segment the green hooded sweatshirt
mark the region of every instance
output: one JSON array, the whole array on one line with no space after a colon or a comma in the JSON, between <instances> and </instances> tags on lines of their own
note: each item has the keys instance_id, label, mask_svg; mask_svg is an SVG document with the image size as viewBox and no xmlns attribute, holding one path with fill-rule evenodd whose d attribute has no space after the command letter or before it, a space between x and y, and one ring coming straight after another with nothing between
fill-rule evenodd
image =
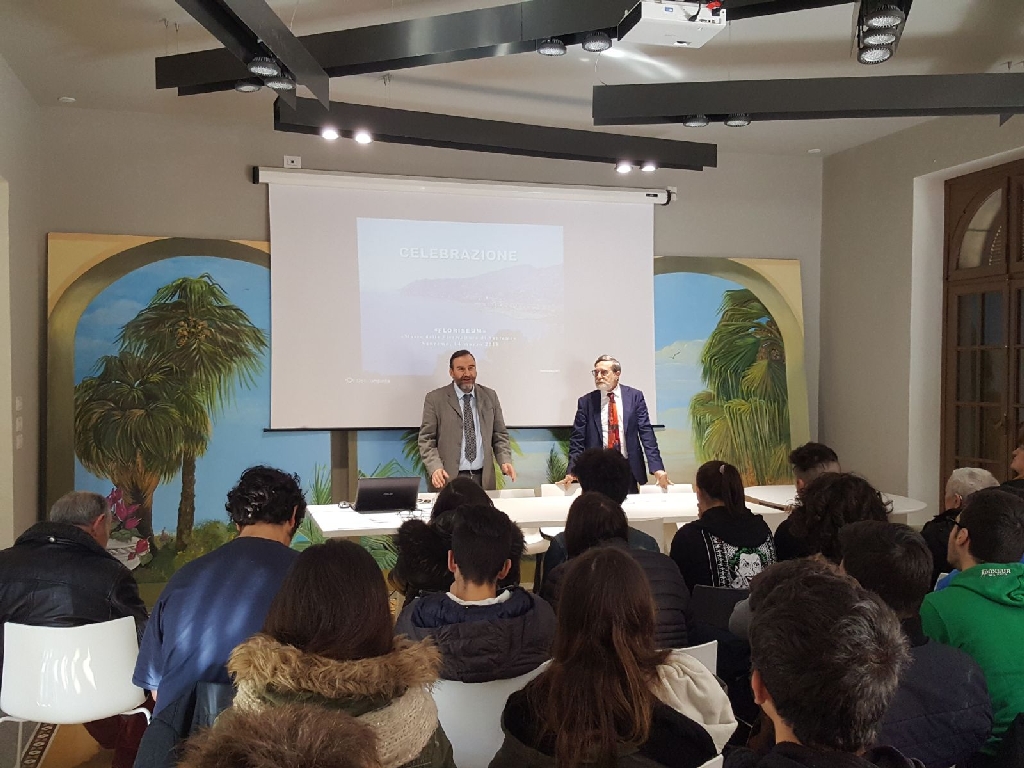
<instances>
[{"instance_id":1,"label":"green hooded sweatshirt","mask_svg":"<svg viewBox=\"0 0 1024 768\"><path fill-rule=\"evenodd\" d=\"M970 568L957 575L944 590L927 595L920 610L924 634L938 642L961 649L975 659L984 673L992 701L993 717L992 736L982 751L991 754L1018 713L1024 712L1024 563L1003 564L983 563Z\"/></svg>"}]
</instances>

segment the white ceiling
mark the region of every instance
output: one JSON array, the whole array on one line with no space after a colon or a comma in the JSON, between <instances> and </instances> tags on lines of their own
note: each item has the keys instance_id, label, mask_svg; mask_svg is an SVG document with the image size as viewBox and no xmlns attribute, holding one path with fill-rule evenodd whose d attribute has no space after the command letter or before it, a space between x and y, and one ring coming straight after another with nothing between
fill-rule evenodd
<instances>
[{"instance_id":1,"label":"white ceiling","mask_svg":"<svg viewBox=\"0 0 1024 768\"><path fill-rule=\"evenodd\" d=\"M619 45L599 57L576 48L560 59L528 54L394 71L387 82L378 74L331 80L332 99L473 116L583 128L590 126L590 88L596 84L687 80L750 79L986 72L1024 69L1024 0L915 0L897 56L885 65L860 66L850 54L854 4L739 21L699 50ZM59 96L74 96L76 104L64 107L197 114L270 126L273 95L267 92L247 95L232 92L186 97L153 88L155 56L217 47L216 41L172 0L0 0L0 52L41 105L56 105ZM914 125L918 118L760 123L739 130L718 126L690 130L680 126L624 127L616 131L718 143L721 151L802 154L816 148L826 155ZM506 0L270 0L270 4L298 35L503 4Z\"/></svg>"}]
</instances>

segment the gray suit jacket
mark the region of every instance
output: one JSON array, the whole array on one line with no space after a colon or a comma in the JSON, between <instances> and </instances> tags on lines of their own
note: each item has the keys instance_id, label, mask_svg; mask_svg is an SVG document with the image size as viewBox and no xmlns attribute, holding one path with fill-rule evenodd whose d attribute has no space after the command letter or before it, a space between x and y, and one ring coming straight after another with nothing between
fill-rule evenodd
<instances>
[{"instance_id":1,"label":"gray suit jacket","mask_svg":"<svg viewBox=\"0 0 1024 768\"><path fill-rule=\"evenodd\" d=\"M425 397L418 441L420 455L429 475L442 467L452 479L458 474L461 455L463 431L462 408L451 383L429 392ZM482 483L485 489L494 489L496 485L494 463L503 464L512 462L508 434L497 395L493 389L475 384L477 404L484 455Z\"/></svg>"}]
</instances>

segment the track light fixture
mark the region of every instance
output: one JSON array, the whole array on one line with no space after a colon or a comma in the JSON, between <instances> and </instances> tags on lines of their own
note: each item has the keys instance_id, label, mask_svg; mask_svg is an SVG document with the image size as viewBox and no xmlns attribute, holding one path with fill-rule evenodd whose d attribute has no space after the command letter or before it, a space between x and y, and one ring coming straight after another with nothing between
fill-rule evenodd
<instances>
[{"instance_id":1,"label":"track light fixture","mask_svg":"<svg viewBox=\"0 0 1024 768\"><path fill-rule=\"evenodd\" d=\"M892 45L897 42L897 35L891 30L868 30L861 35L861 46L887 46Z\"/></svg>"},{"instance_id":2,"label":"track light fixture","mask_svg":"<svg viewBox=\"0 0 1024 768\"><path fill-rule=\"evenodd\" d=\"M869 29L896 29L902 26L906 20L906 14L898 5L891 3L882 3L866 10L862 7L862 25Z\"/></svg>"},{"instance_id":3,"label":"track light fixture","mask_svg":"<svg viewBox=\"0 0 1024 768\"><path fill-rule=\"evenodd\" d=\"M591 32L586 35L582 44L583 49L589 52L599 53L609 49L612 45L612 41L610 37L606 32Z\"/></svg>"},{"instance_id":4,"label":"track light fixture","mask_svg":"<svg viewBox=\"0 0 1024 768\"><path fill-rule=\"evenodd\" d=\"M619 161L616 166L616 171L621 174L626 174L631 172L633 168L632 163L628 161Z\"/></svg>"},{"instance_id":5,"label":"track light fixture","mask_svg":"<svg viewBox=\"0 0 1024 768\"><path fill-rule=\"evenodd\" d=\"M372 143L373 139L372 135L368 131L364 130L357 130L353 135L353 139L358 143L363 144L367 144Z\"/></svg>"},{"instance_id":6,"label":"track light fixture","mask_svg":"<svg viewBox=\"0 0 1024 768\"><path fill-rule=\"evenodd\" d=\"M550 38L541 41L537 47L537 52L542 55L549 56L561 56L566 54L566 46L559 38Z\"/></svg>"},{"instance_id":7,"label":"track light fixture","mask_svg":"<svg viewBox=\"0 0 1024 768\"><path fill-rule=\"evenodd\" d=\"M261 77L276 77L281 75L282 71L280 65L270 57L264 56L256 56L247 65L250 72L254 75Z\"/></svg>"},{"instance_id":8,"label":"track light fixture","mask_svg":"<svg viewBox=\"0 0 1024 768\"><path fill-rule=\"evenodd\" d=\"M641 171L647 173L651 173L657 170L657 165L652 161L646 161L641 167Z\"/></svg>"},{"instance_id":9,"label":"track light fixture","mask_svg":"<svg viewBox=\"0 0 1024 768\"><path fill-rule=\"evenodd\" d=\"M857 56L859 62L868 65L883 63L891 58L894 54L892 46L867 46L859 48Z\"/></svg>"},{"instance_id":10,"label":"track light fixture","mask_svg":"<svg viewBox=\"0 0 1024 768\"><path fill-rule=\"evenodd\" d=\"M321 137L329 141L333 141L338 139L340 135L339 131L335 128L331 126L326 126L321 129Z\"/></svg>"},{"instance_id":11,"label":"track light fixture","mask_svg":"<svg viewBox=\"0 0 1024 768\"><path fill-rule=\"evenodd\" d=\"M254 80L238 80L234 86L234 90L241 93L250 93L259 91L262 87L260 83Z\"/></svg>"},{"instance_id":12,"label":"track light fixture","mask_svg":"<svg viewBox=\"0 0 1024 768\"><path fill-rule=\"evenodd\" d=\"M689 115L684 119L683 124L685 127L694 128L706 127L709 123L708 117L703 114Z\"/></svg>"},{"instance_id":13,"label":"track light fixture","mask_svg":"<svg viewBox=\"0 0 1024 768\"><path fill-rule=\"evenodd\" d=\"M856 35L857 58L860 63L868 65L883 63L893 57L903 32L909 8L909 0L862 0L857 20Z\"/></svg>"},{"instance_id":14,"label":"track light fixture","mask_svg":"<svg viewBox=\"0 0 1024 768\"><path fill-rule=\"evenodd\" d=\"M295 89L295 81L290 75L284 73L275 77L269 77L264 80L264 84L268 87L276 91L291 91Z\"/></svg>"},{"instance_id":15,"label":"track light fixture","mask_svg":"<svg viewBox=\"0 0 1024 768\"><path fill-rule=\"evenodd\" d=\"M727 117L724 122L726 126L733 127L743 127L748 126L751 122L750 116L746 114L734 114Z\"/></svg>"}]
</instances>

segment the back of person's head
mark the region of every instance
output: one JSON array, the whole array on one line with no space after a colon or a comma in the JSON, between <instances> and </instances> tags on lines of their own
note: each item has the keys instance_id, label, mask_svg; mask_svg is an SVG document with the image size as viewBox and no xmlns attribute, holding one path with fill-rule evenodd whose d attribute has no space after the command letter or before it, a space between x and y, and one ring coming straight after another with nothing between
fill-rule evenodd
<instances>
[{"instance_id":1,"label":"back of person's head","mask_svg":"<svg viewBox=\"0 0 1024 768\"><path fill-rule=\"evenodd\" d=\"M393 649L393 623L386 584L379 566L364 548L351 541L338 539L306 548L295 561L271 604L262 631L280 643L291 645L302 651L338 660L348 660L382 656Z\"/></svg>"},{"instance_id":2,"label":"back of person's head","mask_svg":"<svg viewBox=\"0 0 1024 768\"><path fill-rule=\"evenodd\" d=\"M789 462L793 469L794 476L800 485L805 485L821 474L828 472L836 473L841 471L837 454L829 447L819 442L808 442L794 449L789 455Z\"/></svg>"},{"instance_id":3,"label":"back of person's head","mask_svg":"<svg viewBox=\"0 0 1024 768\"><path fill-rule=\"evenodd\" d=\"M797 739L806 746L844 752L857 752L872 743L878 723L885 713L896 690L901 669L910 660L905 639L895 613L878 598L845 575L824 571L810 559L784 562L787 578L777 581L754 610L750 630L751 662L755 673L754 688L757 696L760 682L779 718L792 729Z\"/></svg>"},{"instance_id":4,"label":"back of person's head","mask_svg":"<svg viewBox=\"0 0 1024 768\"><path fill-rule=\"evenodd\" d=\"M626 498L631 487L632 475L628 460L617 450L603 448L591 448L582 452L576 461L572 470L584 492L595 492L603 494L620 505Z\"/></svg>"},{"instance_id":5,"label":"back of person's head","mask_svg":"<svg viewBox=\"0 0 1024 768\"><path fill-rule=\"evenodd\" d=\"M825 473L811 481L800 493L791 516L793 534L803 540L814 554L821 554L838 565L842 556L838 534L843 525L862 520L887 520L891 508L876 489L862 477L851 473Z\"/></svg>"},{"instance_id":6,"label":"back of person's head","mask_svg":"<svg viewBox=\"0 0 1024 768\"><path fill-rule=\"evenodd\" d=\"M436 496L434 504L431 510L431 519L437 518L441 514L452 511L465 504L482 505L493 505L493 502L484 489L471 478L464 476L457 476L449 481Z\"/></svg>"},{"instance_id":7,"label":"back of person's head","mask_svg":"<svg viewBox=\"0 0 1024 768\"><path fill-rule=\"evenodd\" d=\"M742 479L736 467L725 462L714 460L703 464L698 468L695 480L696 488L711 500L719 502L731 512L740 512L745 509L743 484Z\"/></svg>"},{"instance_id":8,"label":"back of person's head","mask_svg":"<svg viewBox=\"0 0 1024 768\"><path fill-rule=\"evenodd\" d=\"M1024 501L1018 495L999 488L990 488L977 491L969 497L959 515L958 528L966 529L969 535L968 552L979 563L1017 563L1024 555Z\"/></svg>"},{"instance_id":9,"label":"back of person's head","mask_svg":"<svg viewBox=\"0 0 1024 768\"><path fill-rule=\"evenodd\" d=\"M621 505L603 494L595 492L584 492L574 500L569 509L565 526L565 543L568 557L573 558L599 543L617 539L628 542L628 521Z\"/></svg>"},{"instance_id":10,"label":"back of person's head","mask_svg":"<svg viewBox=\"0 0 1024 768\"><path fill-rule=\"evenodd\" d=\"M924 538L906 525L877 521L859 521L845 526L839 531L843 570L858 581L860 585L876 594L903 619L917 615L926 594L932 589L933 556Z\"/></svg>"},{"instance_id":11,"label":"back of person's head","mask_svg":"<svg viewBox=\"0 0 1024 768\"><path fill-rule=\"evenodd\" d=\"M999 481L988 470L972 467L961 467L953 470L948 479L945 488L945 503L948 508L958 508L972 493L986 488L999 486Z\"/></svg>"},{"instance_id":12,"label":"back of person's head","mask_svg":"<svg viewBox=\"0 0 1024 768\"><path fill-rule=\"evenodd\" d=\"M452 555L463 578L470 583L484 585L495 583L511 563L513 551L513 529L515 525L504 512L489 505L475 505L467 504L456 509L451 544Z\"/></svg>"},{"instance_id":13,"label":"back of person's head","mask_svg":"<svg viewBox=\"0 0 1024 768\"><path fill-rule=\"evenodd\" d=\"M783 561L773 564L751 578L748 602L751 612L756 612L760 604L774 589L777 585L782 584L797 575L806 582L819 577L829 580L838 572L838 566L828 561L818 558L802 558Z\"/></svg>"},{"instance_id":14,"label":"back of person's head","mask_svg":"<svg viewBox=\"0 0 1024 768\"><path fill-rule=\"evenodd\" d=\"M244 471L236 485L228 492L226 508L231 521L240 527L261 523L280 525L289 521L294 513L296 527L304 518L307 510L305 499L298 476L267 466L254 466Z\"/></svg>"},{"instance_id":15,"label":"back of person's head","mask_svg":"<svg viewBox=\"0 0 1024 768\"><path fill-rule=\"evenodd\" d=\"M63 495L51 507L48 519L54 523L63 523L81 527L87 527L93 524L102 515L110 516L110 509L104 497L96 493L83 491L73 491Z\"/></svg>"},{"instance_id":16,"label":"back of person's head","mask_svg":"<svg viewBox=\"0 0 1024 768\"><path fill-rule=\"evenodd\" d=\"M617 743L641 744L648 738L655 699L650 688L668 652L654 649L655 608L647 578L638 563L624 550L614 547L596 546L571 560L562 586L551 665L526 688L532 708L539 715L543 732L554 738L557 764L562 768L576 768L586 762L614 766Z\"/></svg>"},{"instance_id":17,"label":"back of person's head","mask_svg":"<svg viewBox=\"0 0 1024 768\"><path fill-rule=\"evenodd\" d=\"M259 712L229 708L218 717L215 726L201 731L186 743L183 757L177 765L181 768L381 768L376 733L371 726L342 711L302 704L282 704Z\"/></svg>"}]
</instances>

